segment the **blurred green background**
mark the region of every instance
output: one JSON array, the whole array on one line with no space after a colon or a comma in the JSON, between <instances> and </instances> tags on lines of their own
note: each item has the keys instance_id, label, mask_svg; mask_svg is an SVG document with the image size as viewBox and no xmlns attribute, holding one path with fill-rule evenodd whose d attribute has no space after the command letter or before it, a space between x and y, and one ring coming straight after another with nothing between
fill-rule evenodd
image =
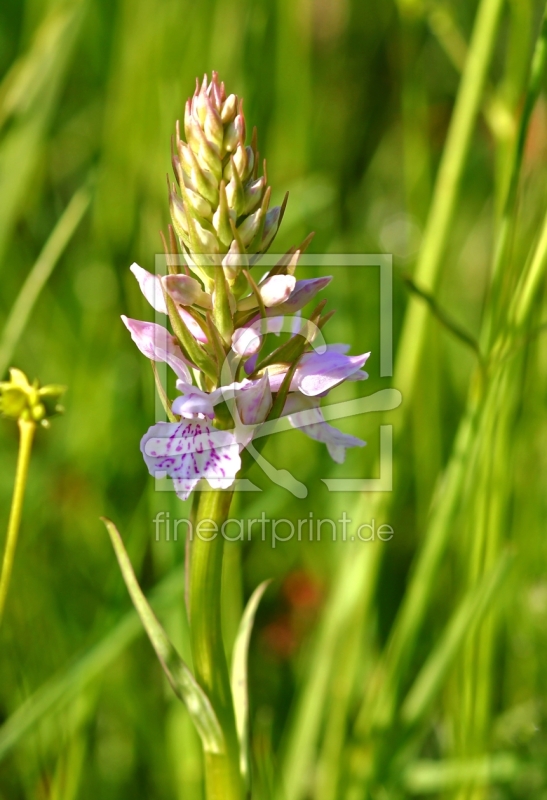
<instances>
[{"instance_id":1,"label":"blurred green background","mask_svg":"<svg viewBox=\"0 0 547 800\"><path fill-rule=\"evenodd\" d=\"M477 7L476 0L201 0L3 0L0 6L0 333L26 279L58 223L58 259L44 253L50 275L12 352L0 351L33 378L67 385L66 414L37 436L14 575L0 639L0 798L69 800L142 798L196 800L202 796L199 746L185 711L170 694L148 642L140 634L100 517L104 513L119 525L143 588L150 590L167 576L160 594L161 617L184 651L181 582L170 577L183 560L183 542L155 542L154 516L159 509L181 518L189 512L173 495L156 493L139 454L139 440L154 418L153 376L122 326L119 315L153 319L128 268L133 261L150 270L169 219L165 175L170 170L170 136L199 75L216 68L229 89L244 97L247 123L256 126L277 203L289 189L288 211L273 249L281 253L315 229L311 253L394 253L394 335L397 343L408 298L402 275L412 272L420 247ZM387 641L442 483L476 364L474 352L432 313L412 397L384 420L400 426L394 454L394 491L384 518L396 531L379 558L364 615L341 629L326 690L310 700L321 716L299 790L288 793L290 800L424 796L455 798L547 798L546 663L547 655L546 420L547 342L540 334L519 342L511 373L496 395L502 414L474 433L474 456L445 548L431 581L426 611L401 685L407 689L445 628L457 603L480 571L481 555L511 543L512 571L474 642L489 641L486 655L468 642L454 651L416 740L405 738L394 723L381 754L354 725ZM259 614L251 654L251 699L255 757L264 799L283 760L301 694L312 671L313 645L345 547L325 538L321 543L289 542L274 549L259 540L227 547L226 638L230 643L243 601L263 578L275 578ZM438 304L473 337L478 338L497 231L542 3L530 0L505 2L435 291ZM360 523L370 522L370 508L353 494L329 494L320 477L374 477L379 449L379 413L340 422L340 427L367 440L367 449L350 452L345 467L332 464L324 447L293 431L269 442L264 454L310 487L305 501L269 484L257 468L251 476L265 492L238 497L235 515L294 519L348 515ZM338 400L387 388L392 379L380 377L378 275L372 267L309 270L309 274L333 273L327 306L338 310L328 328L328 340L350 342L353 354L371 350L369 382L339 391ZM541 95L531 119L521 173L518 229L512 234L508 297L537 233L547 202L547 107ZM0 529L7 521L17 449L17 426L0 421ZM531 331L541 323L545 292L540 288L528 320ZM365 790L372 758L376 776Z\"/></svg>"}]
</instances>

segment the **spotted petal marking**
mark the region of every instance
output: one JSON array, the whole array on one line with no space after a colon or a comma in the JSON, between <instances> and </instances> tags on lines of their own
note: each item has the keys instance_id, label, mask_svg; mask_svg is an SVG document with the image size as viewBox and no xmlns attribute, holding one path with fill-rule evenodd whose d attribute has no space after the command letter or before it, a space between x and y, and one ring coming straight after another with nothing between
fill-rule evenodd
<instances>
[{"instance_id":1,"label":"spotted petal marking","mask_svg":"<svg viewBox=\"0 0 547 800\"><path fill-rule=\"evenodd\" d=\"M175 491L181 499L186 500L201 478L205 478L212 488L226 489L233 483L241 466L238 444L232 432L217 430L202 420L184 420L180 423L158 423L150 428L141 441L141 451L151 475L159 478L167 476L173 479Z\"/></svg>"}]
</instances>

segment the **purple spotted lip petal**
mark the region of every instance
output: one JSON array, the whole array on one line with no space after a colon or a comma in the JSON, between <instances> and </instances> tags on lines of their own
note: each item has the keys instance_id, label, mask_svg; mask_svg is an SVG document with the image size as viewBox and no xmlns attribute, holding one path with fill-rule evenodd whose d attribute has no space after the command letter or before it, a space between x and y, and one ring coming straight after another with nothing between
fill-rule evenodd
<instances>
[{"instance_id":1,"label":"purple spotted lip petal","mask_svg":"<svg viewBox=\"0 0 547 800\"><path fill-rule=\"evenodd\" d=\"M173 479L176 492L183 500L187 499L190 493L203 477L212 488L224 489L232 485L241 466L239 446L232 432L216 430L205 421L186 420L180 423L158 423L150 428L141 441L141 451L151 475L158 477L168 476Z\"/></svg>"}]
</instances>

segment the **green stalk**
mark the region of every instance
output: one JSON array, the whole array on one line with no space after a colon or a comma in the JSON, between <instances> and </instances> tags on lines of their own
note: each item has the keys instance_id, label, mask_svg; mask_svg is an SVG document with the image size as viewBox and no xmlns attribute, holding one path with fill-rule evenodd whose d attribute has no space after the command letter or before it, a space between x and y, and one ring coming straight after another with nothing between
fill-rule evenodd
<instances>
[{"instance_id":1,"label":"green stalk","mask_svg":"<svg viewBox=\"0 0 547 800\"><path fill-rule=\"evenodd\" d=\"M375 546L363 548L348 547L339 567L310 658L306 682L296 705L285 745L279 796L287 800L301 800L307 792L307 779L313 764L323 716L323 710L339 641L338 633L358 607L364 619L368 617L381 562L382 548ZM504 0L482 0L478 9L467 60L437 178L421 250L414 275L415 281L429 293L434 293L451 232L462 176L467 159L473 130L480 107ZM405 410L410 408L419 372L422 354L425 346L429 311L423 302L410 297L398 348L393 384L402 392L405 402L395 430L397 436L403 429ZM366 496L355 508L355 517L365 514L370 518L386 519L391 499L386 495L376 495L371 498ZM411 610L411 628L416 631L421 623L422 602ZM447 536L442 534L431 558L432 565L441 557ZM430 583L424 590L426 597L433 590Z\"/></svg>"},{"instance_id":2,"label":"green stalk","mask_svg":"<svg viewBox=\"0 0 547 800\"><path fill-rule=\"evenodd\" d=\"M201 494L197 511L191 552L189 594L190 633L195 677L210 699L224 734L227 749L221 754L205 753L204 760L207 794L207 800L242 800L243 790L239 767L239 754L229 676L222 634L221 595L224 540L218 529L228 517L233 491L209 491Z\"/></svg>"},{"instance_id":3,"label":"green stalk","mask_svg":"<svg viewBox=\"0 0 547 800\"><path fill-rule=\"evenodd\" d=\"M547 3L543 13L540 31L534 49L524 106L516 139L508 186L493 261L490 302L486 305L486 317L483 329L483 346L487 347L492 345L497 329L504 315L504 302L512 287L502 284L507 280L505 268L510 256L512 239L517 219L516 209L521 168L528 131L532 114L541 90L547 59Z\"/></svg>"},{"instance_id":4,"label":"green stalk","mask_svg":"<svg viewBox=\"0 0 547 800\"><path fill-rule=\"evenodd\" d=\"M462 176L476 119L480 108L480 104L491 58L502 7L502 0L483 0L478 11L468 54L468 59L462 78L451 123L436 182L430 211L424 233L424 237L414 276L416 283L430 293L434 292L443 257L448 244ZM411 298L405 317L396 364L394 383L406 397L412 394L424 343L428 310L417 299Z\"/></svg>"},{"instance_id":5,"label":"green stalk","mask_svg":"<svg viewBox=\"0 0 547 800\"><path fill-rule=\"evenodd\" d=\"M0 623L3 616L13 565L17 543L25 491L34 435L36 427L36 421L19 419L18 423L20 432L19 450L13 494L0 579Z\"/></svg>"}]
</instances>

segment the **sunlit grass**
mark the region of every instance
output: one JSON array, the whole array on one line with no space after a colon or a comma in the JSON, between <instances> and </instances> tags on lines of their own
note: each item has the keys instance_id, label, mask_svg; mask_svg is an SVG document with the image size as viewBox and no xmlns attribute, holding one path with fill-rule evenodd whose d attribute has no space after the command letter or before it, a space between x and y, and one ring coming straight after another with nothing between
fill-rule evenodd
<instances>
[{"instance_id":1,"label":"sunlit grass","mask_svg":"<svg viewBox=\"0 0 547 800\"><path fill-rule=\"evenodd\" d=\"M328 306L339 309L328 327L330 341L352 341L354 353L372 349L367 393L392 385L403 392L403 405L381 421L395 426L394 491L383 495L329 495L319 478L376 474L379 442L377 413L347 422L345 429L368 440L367 453L352 453L344 469L328 463L320 447L294 432L268 443L268 454L311 488L305 502L268 485L257 469L250 475L266 491L239 499L235 514L251 519L264 509L270 518L347 515L360 522L387 521L396 531L390 543L291 542L274 549L258 539L230 551L231 605L237 612L258 583L273 576L251 645L251 717L258 800L383 800L425 795L461 800L543 797L546 792L545 683L547 585L545 581L546 363L545 314L547 123L543 91L528 118L522 115L543 4L531 0L433 3L336 0L332 3L168 2L5 2L0 9L3 81L0 85L0 353L40 381L67 384L66 415L47 436L37 436L14 572L0 639L0 798L202 798L200 750L185 710L172 702L148 643L142 640L98 516L110 516L121 525L136 573L184 658L190 658L178 576L184 544L154 540L153 517L160 508L179 518L189 512L170 494L155 493L140 459L138 444L155 411L153 377L133 351L118 314L143 315L144 306L127 268L134 259L152 271L168 215L164 175L170 169L169 136L199 73L214 68L243 97L277 194L291 190L287 216L274 248L280 252L316 229L313 252L394 252L394 324L397 358L394 380L379 377L377 299L374 281L366 270L338 271ZM7 521L17 447L12 425L1 423L0 531ZM409 297L400 273L412 273L416 285L479 344L482 361L415 293ZM91 186L91 208L68 228L44 263L56 226L82 185ZM22 287L41 265L46 283L33 303Z\"/></svg>"}]
</instances>

